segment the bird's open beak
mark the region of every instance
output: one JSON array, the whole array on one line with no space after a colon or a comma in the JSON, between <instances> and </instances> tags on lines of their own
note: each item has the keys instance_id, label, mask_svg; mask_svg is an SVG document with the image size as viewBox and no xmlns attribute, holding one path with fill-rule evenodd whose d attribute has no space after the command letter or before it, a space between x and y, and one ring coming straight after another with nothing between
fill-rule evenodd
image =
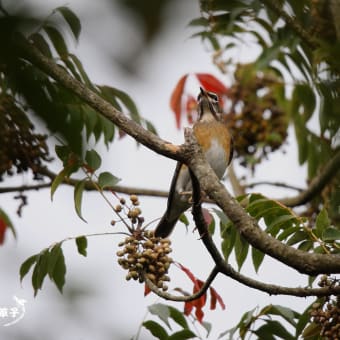
<instances>
[{"instance_id":1,"label":"bird's open beak","mask_svg":"<svg viewBox=\"0 0 340 340\"><path fill-rule=\"evenodd\" d=\"M201 86L200 89L201 95L207 97L207 93Z\"/></svg>"}]
</instances>

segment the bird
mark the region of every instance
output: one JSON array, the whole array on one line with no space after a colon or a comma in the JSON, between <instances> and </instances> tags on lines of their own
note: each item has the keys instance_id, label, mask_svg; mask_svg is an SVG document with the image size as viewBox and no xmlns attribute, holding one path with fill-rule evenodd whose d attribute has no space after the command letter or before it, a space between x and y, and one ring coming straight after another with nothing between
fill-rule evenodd
<instances>
[{"instance_id":1,"label":"bird","mask_svg":"<svg viewBox=\"0 0 340 340\"><path fill-rule=\"evenodd\" d=\"M197 99L198 104L197 108L198 118L193 127L193 132L199 145L202 149L206 159L216 174L219 179L221 179L232 159L233 153L233 140L226 123L222 119L219 107L219 102L217 94L207 91L200 86L200 92ZM167 238L171 233L180 217L191 205L191 194L192 188L189 170L185 164L178 162L171 183L168 198L166 210L155 229L154 233L156 237Z\"/></svg>"}]
</instances>

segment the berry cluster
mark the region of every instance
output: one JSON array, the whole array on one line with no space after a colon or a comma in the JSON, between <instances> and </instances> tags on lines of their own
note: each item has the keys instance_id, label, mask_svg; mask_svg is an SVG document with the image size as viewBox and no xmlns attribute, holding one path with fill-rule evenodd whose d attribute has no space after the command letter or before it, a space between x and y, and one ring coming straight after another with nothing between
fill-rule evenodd
<instances>
[{"instance_id":1,"label":"berry cluster","mask_svg":"<svg viewBox=\"0 0 340 340\"><path fill-rule=\"evenodd\" d=\"M24 112L16 104L13 97L6 95L0 97L0 124L1 128L0 141L0 181L5 173L11 177L14 173L13 168L16 168L16 173L26 172L29 168L35 173L42 163L42 161L50 161L48 150L46 143L46 136L33 133L34 127ZM39 179L37 175L35 175L35 179Z\"/></svg>"},{"instance_id":2,"label":"berry cluster","mask_svg":"<svg viewBox=\"0 0 340 340\"><path fill-rule=\"evenodd\" d=\"M126 277L127 280L133 279L143 283L146 277L160 289L165 291L169 288L165 283L171 280L167 274L172 261L172 259L167 255L172 251L170 245L171 243L169 239L156 238L153 231L142 231L137 237L133 235L126 238L123 242L119 243L119 246L124 248L117 252L118 262L128 273Z\"/></svg>"},{"instance_id":3,"label":"berry cluster","mask_svg":"<svg viewBox=\"0 0 340 340\"><path fill-rule=\"evenodd\" d=\"M278 97L280 92L280 80L273 74L260 75L255 72L251 65L243 65L238 67L235 73L235 83L230 89L228 96L228 102L231 106L226 109L226 114L225 118L233 135L235 148L236 153L241 165L254 167L258 163L270 153L281 147L287 136L288 121L286 112L280 105L280 101Z\"/></svg>"},{"instance_id":4,"label":"berry cluster","mask_svg":"<svg viewBox=\"0 0 340 340\"><path fill-rule=\"evenodd\" d=\"M311 321L321 326L320 334L321 338L327 340L336 339L340 339L340 296L338 296L334 300L329 297L324 298L321 302L317 302L312 305L312 309L310 312L311 317ZM323 275L318 283L319 287L330 287L339 286L340 282L336 280L329 278L327 275Z\"/></svg>"},{"instance_id":5,"label":"berry cluster","mask_svg":"<svg viewBox=\"0 0 340 340\"><path fill-rule=\"evenodd\" d=\"M137 195L131 195L130 200L131 204L129 206L124 198L120 198L120 203L114 207L116 213L128 228L130 235L122 242L118 244L122 249L117 251L118 261L119 265L129 272L126 277L127 281L131 279L138 280L141 284L147 278L160 289L164 291L168 289L166 282L170 281L168 274L169 267L173 261L169 256L171 250L171 241L167 239L158 238L154 236L154 231L148 231L143 227L144 219L141 215L142 211L139 207L139 200ZM121 216L123 213L131 223L130 227ZM113 226L116 222L112 221Z\"/></svg>"}]
</instances>

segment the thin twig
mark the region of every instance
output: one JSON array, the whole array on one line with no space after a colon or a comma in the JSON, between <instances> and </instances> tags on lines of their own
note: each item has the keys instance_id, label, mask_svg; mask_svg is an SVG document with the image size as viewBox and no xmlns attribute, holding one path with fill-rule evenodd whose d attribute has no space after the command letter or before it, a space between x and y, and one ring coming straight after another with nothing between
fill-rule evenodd
<instances>
[{"instance_id":1,"label":"thin twig","mask_svg":"<svg viewBox=\"0 0 340 340\"><path fill-rule=\"evenodd\" d=\"M146 277L148 276L144 276L146 284L150 289L153 292L157 295L167 300L181 302L187 302L195 300L199 298L206 293L207 290L217 275L219 271L215 266L204 283L200 290L195 293L191 295L179 296L170 294L161 290Z\"/></svg>"},{"instance_id":2,"label":"thin twig","mask_svg":"<svg viewBox=\"0 0 340 340\"><path fill-rule=\"evenodd\" d=\"M244 187L249 188L253 188L257 186L267 185L268 186L272 186L295 190L301 192L305 189L298 187L282 182L277 182L263 181L259 181L257 182L253 182L248 184L244 184Z\"/></svg>"}]
</instances>

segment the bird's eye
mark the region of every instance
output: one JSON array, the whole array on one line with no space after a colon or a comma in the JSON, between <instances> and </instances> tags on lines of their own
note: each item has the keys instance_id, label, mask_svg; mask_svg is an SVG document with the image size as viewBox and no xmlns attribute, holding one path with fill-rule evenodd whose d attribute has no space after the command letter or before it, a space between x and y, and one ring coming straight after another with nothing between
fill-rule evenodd
<instances>
[{"instance_id":1,"label":"bird's eye","mask_svg":"<svg viewBox=\"0 0 340 340\"><path fill-rule=\"evenodd\" d=\"M210 98L216 102L218 102L218 97L215 93L209 92L208 94Z\"/></svg>"}]
</instances>

